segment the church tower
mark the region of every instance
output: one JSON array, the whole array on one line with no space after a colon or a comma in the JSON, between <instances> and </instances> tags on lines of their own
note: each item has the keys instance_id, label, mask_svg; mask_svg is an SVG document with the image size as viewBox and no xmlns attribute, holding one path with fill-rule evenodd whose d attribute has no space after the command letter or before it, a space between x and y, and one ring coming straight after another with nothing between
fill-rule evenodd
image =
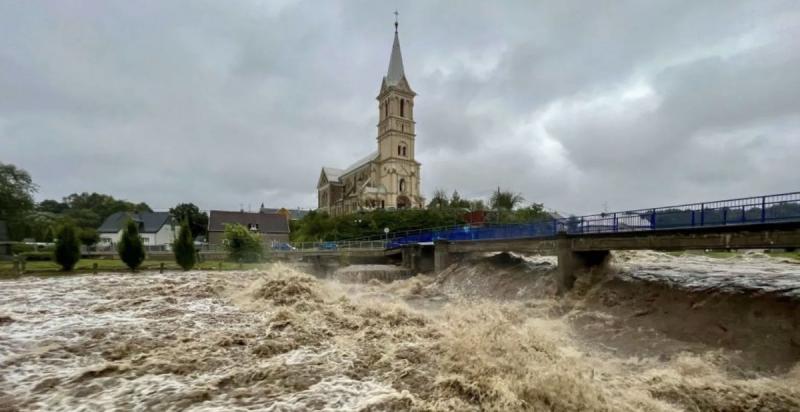
<instances>
[{"instance_id":1,"label":"church tower","mask_svg":"<svg viewBox=\"0 0 800 412\"><path fill-rule=\"evenodd\" d=\"M411 88L404 72L398 32L398 23L396 20L394 38L387 74L383 78L379 94L377 97L379 112L378 134L377 138L379 149L378 160L380 181L387 192L386 207L409 208L424 207L424 201L420 195L420 164L415 159L415 140L414 99L416 94Z\"/></svg>"}]
</instances>

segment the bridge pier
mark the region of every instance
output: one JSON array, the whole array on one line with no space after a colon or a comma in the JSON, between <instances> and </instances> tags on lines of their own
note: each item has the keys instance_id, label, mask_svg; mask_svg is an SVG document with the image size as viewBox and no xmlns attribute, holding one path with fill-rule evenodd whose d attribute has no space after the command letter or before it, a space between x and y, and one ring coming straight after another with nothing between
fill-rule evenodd
<instances>
[{"instance_id":1,"label":"bridge pier","mask_svg":"<svg viewBox=\"0 0 800 412\"><path fill-rule=\"evenodd\" d=\"M450 264L450 254L449 250L451 242L446 240L438 240L434 242L434 269L435 273L442 271L447 268Z\"/></svg>"},{"instance_id":2,"label":"bridge pier","mask_svg":"<svg viewBox=\"0 0 800 412\"><path fill-rule=\"evenodd\" d=\"M576 278L575 274L579 271L584 271L595 267L602 266L607 264L610 256L610 250L573 251L572 247L572 241L564 234L560 234L557 243L557 261L558 268L557 281L558 291L560 294L569 291L574 285Z\"/></svg>"}]
</instances>

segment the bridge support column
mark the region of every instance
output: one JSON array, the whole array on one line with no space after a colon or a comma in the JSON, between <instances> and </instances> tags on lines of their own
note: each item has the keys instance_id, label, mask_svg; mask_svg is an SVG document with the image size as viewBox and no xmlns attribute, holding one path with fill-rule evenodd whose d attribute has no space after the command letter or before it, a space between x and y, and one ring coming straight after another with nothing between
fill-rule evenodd
<instances>
[{"instance_id":1,"label":"bridge support column","mask_svg":"<svg viewBox=\"0 0 800 412\"><path fill-rule=\"evenodd\" d=\"M410 245L402 245L402 266L408 269L413 272L418 271L419 262L421 253L419 245L414 244Z\"/></svg>"},{"instance_id":2,"label":"bridge support column","mask_svg":"<svg viewBox=\"0 0 800 412\"><path fill-rule=\"evenodd\" d=\"M450 242L445 240L438 240L434 242L434 272L438 273L448 267L450 263L450 254L449 250Z\"/></svg>"},{"instance_id":3,"label":"bridge support column","mask_svg":"<svg viewBox=\"0 0 800 412\"><path fill-rule=\"evenodd\" d=\"M576 278L576 272L588 270L594 267L606 265L610 256L610 250L580 251L573 251L570 239L565 234L561 234L557 242L558 270L557 284L559 293L563 293L570 290L574 285Z\"/></svg>"}]
</instances>

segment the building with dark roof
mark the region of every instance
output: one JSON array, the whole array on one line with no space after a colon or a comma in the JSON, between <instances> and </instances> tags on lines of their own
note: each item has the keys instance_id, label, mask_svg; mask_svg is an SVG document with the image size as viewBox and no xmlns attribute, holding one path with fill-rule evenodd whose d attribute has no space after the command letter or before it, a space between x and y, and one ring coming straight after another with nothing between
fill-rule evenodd
<instances>
[{"instance_id":1,"label":"building with dark roof","mask_svg":"<svg viewBox=\"0 0 800 412\"><path fill-rule=\"evenodd\" d=\"M168 245L172 243L176 237L179 227L173 222L169 212L144 212L138 213L122 212L118 212L107 217L98 229L101 245L114 245L118 243L125 225L128 220L132 220L137 223L140 235L145 246L157 246Z\"/></svg>"},{"instance_id":2,"label":"building with dark roof","mask_svg":"<svg viewBox=\"0 0 800 412\"><path fill-rule=\"evenodd\" d=\"M265 244L269 244L275 241L280 242L288 242L290 233L289 220L285 214L276 213L211 210L209 215L208 238L209 244L223 244L225 224L240 224L252 231L260 234Z\"/></svg>"}]
</instances>

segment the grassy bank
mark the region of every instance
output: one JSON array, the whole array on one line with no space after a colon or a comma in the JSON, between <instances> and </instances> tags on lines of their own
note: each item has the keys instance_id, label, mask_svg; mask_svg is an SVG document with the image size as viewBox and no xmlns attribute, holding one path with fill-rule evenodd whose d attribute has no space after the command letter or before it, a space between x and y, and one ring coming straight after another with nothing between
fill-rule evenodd
<instances>
[{"instance_id":1,"label":"grassy bank","mask_svg":"<svg viewBox=\"0 0 800 412\"><path fill-rule=\"evenodd\" d=\"M50 275L84 273L92 273L94 264L97 264L97 270L103 272L131 272L120 259L82 259L76 265L72 272L62 272L58 264L52 261L28 261L25 265L25 275ZM196 265L194 270L220 270L238 270L240 267L239 263L217 260L208 260ZM182 270L174 261L156 260L145 260L138 271L155 271L160 270L162 262L165 270ZM16 277L13 261L0 261L0 277ZM244 270L260 267L263 263L245 263L241 265Z\"/></svg>"}]
</instances>

